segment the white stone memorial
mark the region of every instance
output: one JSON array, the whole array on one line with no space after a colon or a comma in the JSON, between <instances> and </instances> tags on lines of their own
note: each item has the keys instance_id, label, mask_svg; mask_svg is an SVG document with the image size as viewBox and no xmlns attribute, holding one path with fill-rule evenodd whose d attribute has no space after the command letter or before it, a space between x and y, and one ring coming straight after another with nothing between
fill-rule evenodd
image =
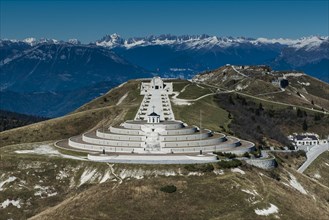
<instances>
[{"instance_id":1,"label":"white stone memorial","mask_svg":"<svg viewBox=\"0 0 329 220\"><path fill-rule=\"evenodd\" d=\"M145 96L135 117L134 120L129 120L116 127L111 126L107 129L100 129L88 132L78 136L72 137L67 140L56 143L58 147L93 153L102 152L105 150L106 154L98 155L91 154L87 157L92 160L128 163L195 163L216 161L217 156L211 153L215 151L229 152L237 154L241 154L252 151L255 148L253 143L219 133L216 133L206 129L201 129L195 126L189 126L181 121L175 119L171 106L169 95L173 93L173 86L172 82L165 82L159 77L153 77L149 83L142 82L140 94Z\"/></svg>"}]
</instances>

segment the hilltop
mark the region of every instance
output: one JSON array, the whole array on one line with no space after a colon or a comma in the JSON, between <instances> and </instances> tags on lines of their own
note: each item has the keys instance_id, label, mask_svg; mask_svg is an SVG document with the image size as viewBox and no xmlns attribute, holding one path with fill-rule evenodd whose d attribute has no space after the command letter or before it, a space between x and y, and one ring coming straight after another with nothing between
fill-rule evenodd
<instances>
[{"instance_id":1,"label":"hilltop","mask_svg":"<svg viewBox=\"0 0 329 220\"><path fill-rule=\"evenodd\" d=\"M203 126L212 130L234 135L255 142L259 145L285 146L289 144L285 136L294 132L301 132L305 120L308 125L308 131L324 135L329 133L327 125L329 121L327 110L329 106L329 101L326 97L329 92L329 85L302 73L270 72L268 67L260 66L246 67L238 72L231 66L225 66L215 70L197 75L192 81L180 80L174 80L174 91L179 94L172 98L174 115L180 119L191 125L200 125L200 109L202 113L202 122ZM79 134L103 124L107 126L113 123L119 124L126 120L134 117L142 99L139 93L140 80L131 80L126 83L112 89L105 94L80 107L68 115L58 118L5 132L0 133L1 146L5 145L39 141L64 139ZM290 84L282 90L276 80L284 75ZM125 98L119 102L124 95Z\"/></svg>"},{"instance_id":2,"label":"hilltop","mask_svg":"<svg viewBox=\"0 0 329 220\"><path fill-rule=\"evenodd\" d=\"M203 73L194 77L192 81L201 85L205 85L217 89L217 97L219 106L230 112L234 120L231 124L232 130L238 132L239 136L249 139L253 139L257 134L247 134L254 132L258 133L258 143L269 145L268 139L275 140L287 144L283 137L294 132L303 132L302 125L305 122L308 126L307 131L318 133L324 137L329 133L328 126L328 114L329 102L328 98L329 90L329 85L325 83L300 72L273 71L267 66L239 66L227 65L216 70Z\"/></svg>"},{"instance_id":3,"label":"hilltop","mask_svg":"<svg viewBox=\"0 0 329 220\"><path fill-rule=\"evenodd\" d=\"M273 218L290 219L294 218L305 219L315 218L324 219L328 217L329 197L329 190L324 180L315 178L311 169L309 176L297 173L295 169L305 158L299 154L285 153L277 155L278 168L266 171L244 164L229 168L219 163L203 165L138 165L95 163L86 160L86 154L66 151L54 148L54 141L80 134L93 129L120 123L128 119L133 118L143 98L140 94L140 80L130 80L111 90L65 116L6 131L0 133L1 146L0 151L0 188L2 192L0 196L0 217L25 219L31 217L35 219L81 218L116 219L165 219L178 217L182 219L219 218L223 219L250 218L256 219ZM289 104L290 99L274 100L266 97L258 98L256 90L238 90L229 83L220 84L223 71L233 67L223 67L217 70L197 76L193 81L173 80L175 95L171 97L172 105L175 117L191 125L198 125L201 117L203 127L230 134L253 141L260 147L274 146L279 147L286 145L285 138L289 132L301 129L303 121L307 120L310 131L327 133L328 114L319 107L312 109L311 105L303 100ZM254 75L256 80L244 80L250 83L256 81L260 85L267 82L264 77ZM230 72L230 77L236 78L238 85L243 79L241 74ZM302 82L316 83L321 81L306 77ZM321 163L320 175L325 178L325 163ZM323 86L323 94L327 91L326 83L313 86ZM199 82L202 78L206 79L211 73L214 78ZM294 122L281 123L283 117ZM306 92L318 97L314 92L308 91L306 86ZM284 91L290 91L289 84ZM302 87L299 91L306 94ZM252 67L257 70L264 67ZM320 114L320 120L314 119ZM254 88L258 89L256 82Z\"/></svg>"}]
</instances>

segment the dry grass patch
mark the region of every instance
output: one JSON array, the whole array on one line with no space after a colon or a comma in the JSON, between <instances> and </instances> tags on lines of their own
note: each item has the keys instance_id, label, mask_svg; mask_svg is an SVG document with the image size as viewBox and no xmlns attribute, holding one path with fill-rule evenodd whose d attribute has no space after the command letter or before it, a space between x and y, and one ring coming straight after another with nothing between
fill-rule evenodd
<instances>
[{"instance_id":1,"label":"dry grass patch","mask_svg":"<svg viewBox=\"0 0 329 220\"><path fill-rule=\"evenodd\" d=\"M327 151L322 154L306 169L305 174L315 179L325 185L329 187L329 151Z\"/></svg>"},{"instance_id":2,"label":"dry grass patch","mask_svg":"<svg viewBox=\"0 0 329 220\"><path fill-rule=\"evenodd\" d=\"M213 100L213 96L209 96L195 102L189 106L181 106L172 104L172 108L176 119L181 120L185 122L190 125L194 125L199 126L200 124L200 110L201 112L201 118L202 128L206 128L215 131L221 131L219 126L229 123L228 112L218 106Z\"/></svg>"}]
</instances>

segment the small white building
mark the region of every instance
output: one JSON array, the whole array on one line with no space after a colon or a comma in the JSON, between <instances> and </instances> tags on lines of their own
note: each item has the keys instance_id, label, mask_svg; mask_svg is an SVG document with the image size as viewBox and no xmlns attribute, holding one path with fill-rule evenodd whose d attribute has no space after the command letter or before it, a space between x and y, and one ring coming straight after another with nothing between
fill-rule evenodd
<instances>
[{"instance_id":1,"label":"small white building","mask_svg":"<svg viewBox=\"0 0 329 220\"><path fill-rule=\"evenodd\" d=\"M148 115L147 122L150 123L160 123L160 115L159 115L154 112L152 112L152 113Z\"/></svg>"},{"instance_id":2,"label":"small white building","mask_svg":"<svg viewBox=\"0 0 329 220\"><path fill-rule=\"evenodd\" d=\"M172 94L173 90L173 87L172 82L166 82L166 83L159 77L153 77L151 80L151 82L142 82L141 89L141 95L145 95L151 93L153 92L151 91L159 91L161 95L162 94L168 94L168 95Z\"/></svg>"},{"instance_id":3,"label":"small white building","mask_svg":"<svg viewBox=\"0 0 329 220\"><path fill-rule=\"evenodd\" d=\"M311 146L319 144L319 139L314 135L297 135L293 137L293 141L298 148L304 146Z\"/></svg>"}]
</instances>

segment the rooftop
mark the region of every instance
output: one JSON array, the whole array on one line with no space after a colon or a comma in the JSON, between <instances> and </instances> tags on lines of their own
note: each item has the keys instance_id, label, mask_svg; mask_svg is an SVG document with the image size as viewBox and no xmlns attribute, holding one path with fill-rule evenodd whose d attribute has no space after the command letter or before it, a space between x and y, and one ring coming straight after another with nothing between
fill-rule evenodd
<instances>
[{"instance_id":1,"label":"rooftop","mask_svg":"<svg viewBox=\"0 0 329 220\"><path fill-rule=\"evenodd\" d=\"M314 135L296 135L295 138L297 140L311 139L312 140L318 140L318 138Z\"/></svg>"}]
</instances>

